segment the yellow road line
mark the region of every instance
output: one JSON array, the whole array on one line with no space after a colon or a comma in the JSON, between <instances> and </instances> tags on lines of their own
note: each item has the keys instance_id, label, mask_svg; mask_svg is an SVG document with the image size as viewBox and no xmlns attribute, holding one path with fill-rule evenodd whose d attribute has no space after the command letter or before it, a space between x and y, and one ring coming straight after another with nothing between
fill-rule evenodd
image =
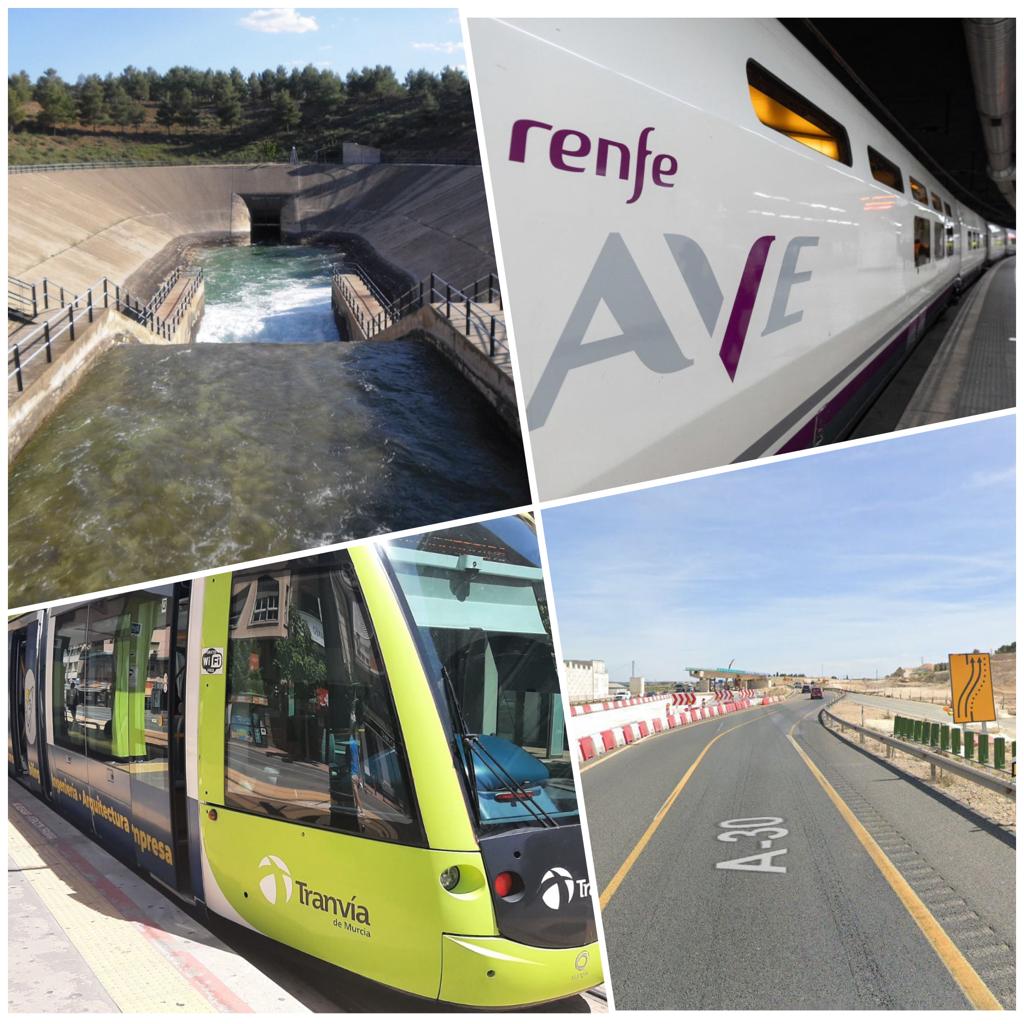
<instances>
[{"instance_id":1,"label":"yellow road line","mask_svg":"<svg viewBox=\"0 0 1024 1024\"><path fill-rule=\"evenodd\" d=\"M887 881L964 994L974 1009L1001 1010L1002 1006L917 894L793 736L793 731L808 715L804 715L790 728L787 737Z\"/></svg>"},{"instance_id":2,"label":"yellow road line","mask_svg":"<svg viewBox=\"0 0 1024 1024\"><path fill-rule=\"evenodd\" d=\"M604 910L619 888L636 861L643 852L674 803L711 747L722 737L748 724L765 718L782 705L777 704L770 707L768 713L744 721L715 735L704 747L664 802L652 821L623 863L600 895L600 908Z\"/></svg>"},{"instance_id":3,"label":"yellow road line","mask_svg":"<svg viewBox=\"0 0 1024 1024\"><path fill-rule=\"evenodd\" d=\"M137 924L124 918L95 887L61 853L56 844L46 844L46 857L23 835L13 814L8 820L8 853L36 893L83 958L109 996L123 1012L212 1012L216 1010L145 937Z\"/></svg>"}]
</instances>

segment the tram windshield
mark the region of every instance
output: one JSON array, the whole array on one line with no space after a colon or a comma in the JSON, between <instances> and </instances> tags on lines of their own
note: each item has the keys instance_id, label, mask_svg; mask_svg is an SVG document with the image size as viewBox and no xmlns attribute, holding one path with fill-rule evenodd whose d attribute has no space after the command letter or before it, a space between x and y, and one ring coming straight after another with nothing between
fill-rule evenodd
<instances>
[{"instance_id":1,"label":"tram windshield","mask_svg":"<svg viewBox=\"0 0 1024 1024\"><path fill-rule=\"evenodd\" d=\"M480 828L488 832L524 827L576 823L579 819L537 541L532 523L517 516L394 540L383 548L408 607L429 671L443 705L448 707Z\"/></svg>"}]
</instances>

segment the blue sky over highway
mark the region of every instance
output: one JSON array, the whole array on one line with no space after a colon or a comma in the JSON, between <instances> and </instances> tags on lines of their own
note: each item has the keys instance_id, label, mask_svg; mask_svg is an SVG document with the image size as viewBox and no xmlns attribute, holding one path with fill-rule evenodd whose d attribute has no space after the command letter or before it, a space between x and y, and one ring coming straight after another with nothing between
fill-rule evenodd
<instances>
[{"instance_id":1,"label":"blue sky over highway","mask_svg":"<svg viewBox=\"0 0 1024 1024\"><path fill-rule=\"evenodd\" d=\"M129 65L164 72L176 64L227 71L234 65L245 73L270 67L314 64L344 74L351 68L390 63L400 79L411 67L439 71L444 65L465 66L459 19L455 9L344 9L336 8L235 8L229 9L127 8L16 9L8 11L10 71L25 69L33 80L53 66L66 81L74 81L81 74L119 72Z\"/></svg>"},{"instance_id":2,"label":"blue sky over highway","mask_svg":"<svg viewBox=\"0 0 1024 1024\"><path fill-rule=\"evenodd\" d=\"M941 659L953 651L992 648L1014 639L1014 418L1005 417L716 475L543 513L563 651L566 658L604 658L614 680L628 677L631 658L648 679L679 679L686 665L736 665L747 669L868 676Z\"/></svg>"}]
</instances>

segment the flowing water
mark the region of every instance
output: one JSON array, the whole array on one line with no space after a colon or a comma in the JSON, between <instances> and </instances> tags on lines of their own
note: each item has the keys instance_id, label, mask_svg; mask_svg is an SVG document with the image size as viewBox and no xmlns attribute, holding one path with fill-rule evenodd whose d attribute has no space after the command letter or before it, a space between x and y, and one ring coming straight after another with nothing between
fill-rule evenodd
<instances>
[{"instance_id":1,"label":"flowing water","mask_svg":"<svg viewBox=\"0 0 1024 1024\"><path fill-rule=\"evenodd\" d=\"M211 272L203 331L224 344L165 347L130 345L109 350L20 453L11 468L9 484L9 602L12 607L478 514L529 503L521 442L512 438L472 387L426 342L290 344L327 331L326 314L312 294L322 291L323 253L300 249L296 268L284 267L278 253L235 249L242 271L225 260L224 277L240 284L237 296ZM263 266L276 285L263 293L246 275ZM244 331L289 341L253 344Z\"/></svg>"},{"instance_id":2,"label":"flowing water","mask_svg":"<svg viewBox=\"0 0 1024 1024\"><path fill-rule=\"evenodd\" d=\"M204 267L206 308L197 338L199 343L253 342L300 342L337 341L339 337L331 309L331 261L341 256L327 250L303 246L252 246L219 247L200 251L196 260Z\"/></svg>"}]
</instances>

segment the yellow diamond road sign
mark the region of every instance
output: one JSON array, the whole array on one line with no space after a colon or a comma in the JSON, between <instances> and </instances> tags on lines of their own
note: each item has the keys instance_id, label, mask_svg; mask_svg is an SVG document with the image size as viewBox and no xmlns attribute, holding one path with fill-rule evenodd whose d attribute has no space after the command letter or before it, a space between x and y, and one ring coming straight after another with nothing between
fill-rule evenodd
<instances>
[{"instance_id":1,"label":"yellow diamond road sign","mask_svg":"<svg viewBox=\"0 0 1024 1024\"><path fill-rule=\"evenodd\" d=\"M996 721L990 654L950 654L949 658L952 698L953 720L958 724Z\"/></svg>"}]
</instances>

